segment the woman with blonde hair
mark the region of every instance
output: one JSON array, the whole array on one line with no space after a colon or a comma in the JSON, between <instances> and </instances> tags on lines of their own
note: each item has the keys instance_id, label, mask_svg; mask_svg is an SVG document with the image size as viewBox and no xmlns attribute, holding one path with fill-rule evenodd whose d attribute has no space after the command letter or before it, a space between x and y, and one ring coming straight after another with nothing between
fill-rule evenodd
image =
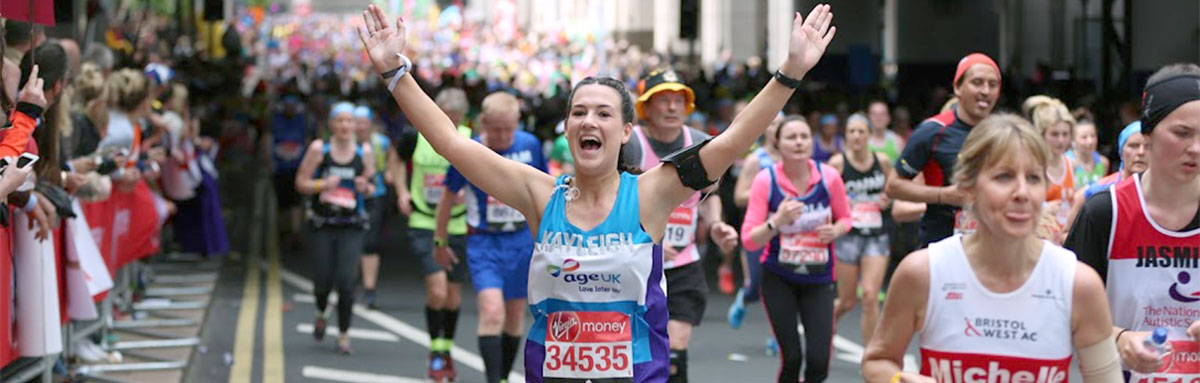
<instances>
[{"instance_id":1,"label":"woman with blonde hair","mask_svg":"<svg viewBox=\"0 0 1200 383\"><path fill-rule=\"evenodd\" d=\"M1062 229L1068 225L1067 219L1075 186L1074 176L1070 160L1065 154L1071 143L1071 135L1076 122L1066 106L1060 100L1042 95L1029 97L1023 104L1022 110L1032 123L1036 131L1040 133L1051 151L1051 155L1046 170L1048 183L1046 193L1047 211L1055 217L1059 228L1056 232L1066 232ZM1061 244L1063 235L1057 233L1052 239Z\"/></svg>"},{"instance_id":2,"label":"woman with blonde hair","mask_svg":"<svg viewBox=\"0 0 1200 383\"><path fill-rule=\"evenodd\" d=\"M865 354L862 372L866 382L960 382L966 379L996 380L1003 376L1015 380L1056 382L1067 381L1073 350L1079 355L1079 368L1085 382L1120 383L1121 377L1103 283L1093 268L1080 264L1072 253L1034 235L1048 187L1046 167L1054 157L1040 134L1018 116L1002 114L989 116L971 130L958 156L954 179L966 196L966 209L979 224L973 233L952 235L906 257L895 272L880 322ZM919 334L921 373L902 372L904 353L913 335Z\"/></svg>"}]
</instances>

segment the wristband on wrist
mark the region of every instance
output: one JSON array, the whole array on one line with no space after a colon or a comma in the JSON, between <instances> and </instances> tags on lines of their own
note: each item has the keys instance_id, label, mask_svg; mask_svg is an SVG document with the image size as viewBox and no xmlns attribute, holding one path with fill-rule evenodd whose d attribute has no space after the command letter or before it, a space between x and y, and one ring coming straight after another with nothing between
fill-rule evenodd
<instances>
[{"instance_id":1,"label":"wristband on wrist","mask_svg":"<svg viewBox=\"0 0 1200 383\"><path fill-rule=\"evenodd\" d=\"M32 211L36 207L38 202L38 198L36 194L30 193L26 204L21 209L27 213Z\"/></svg>"},{"instance_id":2,"label":"wristband on wrist","mask_svg":"<svg viewBox=\"0 0 1200 383\"><path fill-rule=\"evenodd\" d=\"M435 237L433 240L435 247L445 247L449 246L448 240L445 238L441 238Z\"/></svg>"},{"instance_id":3,"label":"wristband on wrist","mask_svg":"<svg viewBox=\"0 0 1200 383\"><path fill-rule=\"evenodd\" d=\"M1115 338L1114 344L1115 343L1119 345L1119 341L1121 336L1128 331L1130 330L1126 329L1122 329L1121 332L1120 330Z\"/></svg>"},{"instance_id":4,"label":"wristband on wrist","mask_svg":"<svg viewBox=\"0 0 1200 383\"><path fill-rule=\"evenodd\" d=\"M323 191L325 186L324 181L325 180L314 180L315 184L314 188L315 188L317 192Z\"/></svg>"},{"instance_id":5,"label":"wristband on wrist","mask_svg":"<svg viewBox=\"0 0 1200 383\"><path fill-rule=\"evenodd\" d=\"M775 225L771 220L766 220L766 225L768 229L771 233L773 233L777 232L777 229Z\"/></svg>"},{"instance_id":6,"label":"wristband on wrist","mask_svg":"<svg viewBox=\"0 0 1200 383\"><path fill-rule=\"evenodd\" d=\"M388 92L393 92L400 79L410 71L412 67L411 60L402 54L396 53L403 63L400 67L394 69L384 73L384 78L387 78L386 74L391 74L391 80L388 85Z\"/></svg>"},{"instance_id":7,"label":"wristband on wrist","mask_svg":"<svg viewBox=\"0 0 1200 383\"><path fill-rule=\"evenodd\" d=\"M901 371L898 371L889 379L889 383L898 383L901 381L902 373Z\"/></svg>"},{"instance_id":8,"label":"wristband on wrist","mask_svg":"<svg viewBox=\"0 0 1200 383\"><path fill-rule=\"evenodd\" d=\"M779 69L775 73L774 77L780 84L792 89L796 89L801 84L800 80L788 76L784 74Z\"/></svg>"}]
</instances>

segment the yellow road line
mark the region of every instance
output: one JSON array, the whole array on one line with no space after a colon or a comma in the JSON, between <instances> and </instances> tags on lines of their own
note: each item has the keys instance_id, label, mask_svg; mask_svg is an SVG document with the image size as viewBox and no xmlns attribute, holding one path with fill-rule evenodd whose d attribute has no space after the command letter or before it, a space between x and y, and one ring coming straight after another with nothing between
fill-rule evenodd
<instances>
[{"instance_id":1,"label":"yellow road line","mask_svg":"<svg viewBox=\"0 0 1200 383\"><path fill-rule=\"evenodd\" d=\"M246 269L246 273L237 324L232 366L230 371L229 382L234 383L250 383L254 362L258 311L260 291L260 272L259 267L262 230L261 226L252 226L249 240L249 244L243 265ZM256 204L252 219L256 222L261 222L264 203L263 199L265 183L260 182L256 185L254 200Z\"/></svg>"},{"instance_id":2,"label":"yellow road line","mask_svg":"<svg viewBox=\"0 0 1200 383\"><path fill-rule=\"evenodd\" d=\"M254 363L254 350L260 289L260 275L258 267L252 267L258 263L258 253L251 250L246 263L246 276L241 305L239 313L236 331L235 345L229 381L233 383L251 383L251 373Z\"/></svg>"},{"instance_id":3,"label":"yellow road line","mask_svg":"<svg viewBox=\"0 0 1200 383\"><path fill-rule=\"evenodd\" d=\"M263 368L262 383L283 383L285 374L282 316L282 290L280 276L280 262L278 244L277 212L275 206L274 198L268 193L266 200L267 208L265 245L267 257L270 266L267 272L267 286L263 328Z\"/></svg>"}]
</instances>

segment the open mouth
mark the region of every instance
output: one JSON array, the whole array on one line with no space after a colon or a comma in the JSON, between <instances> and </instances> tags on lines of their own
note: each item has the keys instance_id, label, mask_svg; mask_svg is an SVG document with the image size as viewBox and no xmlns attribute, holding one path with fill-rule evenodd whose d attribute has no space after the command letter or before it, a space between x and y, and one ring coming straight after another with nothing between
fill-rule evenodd
<instances>
[{"instance_id":1,"label":"open mouth","mask_svg":"<svg viewBox=\"0 0 1200 383\"><path fill-rule=\"evenodd\" d=\"M588 152L593 151L597 151L601 149L603 145L602 141L598 137L592 136L584 136L580 138L580 147L582 151Z\"/></svg>"}]
</instances>

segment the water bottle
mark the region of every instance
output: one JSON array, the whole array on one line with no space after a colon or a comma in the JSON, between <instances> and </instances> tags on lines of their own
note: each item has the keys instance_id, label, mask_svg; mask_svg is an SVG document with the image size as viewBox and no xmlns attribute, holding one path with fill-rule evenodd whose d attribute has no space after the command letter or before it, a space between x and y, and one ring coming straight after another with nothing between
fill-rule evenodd
<instances>
[{"instance_id":1,"label":"water bottle","mask_svg":"<svg viewBox=\"0 0 1200 383\"><path fill-rule=\"evenodd\" d=\"M1143 341L1144 347L1148 350L1155 353L1160 357L1164 356L1171 351L1170 346L1167 342L1167 329L1164 327L1156 327L1149 337L1148 335Z\"/></svg>"}]
</instances>

